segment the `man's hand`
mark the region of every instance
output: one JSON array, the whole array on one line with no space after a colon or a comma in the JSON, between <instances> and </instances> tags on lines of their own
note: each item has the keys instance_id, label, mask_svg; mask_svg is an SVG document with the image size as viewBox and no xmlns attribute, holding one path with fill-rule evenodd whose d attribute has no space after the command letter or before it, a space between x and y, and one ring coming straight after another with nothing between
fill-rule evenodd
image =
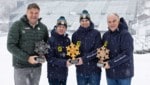
<instances>
[{"instance_id":1,"label":"man's hand","mask_svg":"<svg viewBox=\"0 0 150 85\"><path fill-rule=\"evenodd\" d=\"M78 63L75 65L82 65L83 63L83 61L81 57L80 58L76 58L78 59Z\"/></svg>"},{"instance_id":2,"label":"man's hand","mask_svg":"<svg viewBox=\"0 0 150 85\"><path fill-rule=\"evenodd\" d=\"M103 64L104 62L105 61L99 60L98 63Z\"/></svg>"},{"instance_id":3,"label":"man's hand","mask_svg":"<svg viewBox=\"0 0 150 85\"><path fill-rule=\"evenodd\" d=\"M110 69L110 66L108 62L103 62L104 66L103 68L106 69Z\"/></svg>"},{"instance_id":4,"label":"man's hand","mask_svg":"<svg viewBox=\"0 0 150 85\"><path fill-rule=\"evenodd\" d=\"M37 64L38 62L34 59L38 56L30 56L28 60L29 63L32 64Z\"/></svg>"},{"instance_id":5,"label":"man's hand","mask_svg":"<svg viewBox=\"0 0 150 85\"><path fill-rule=\"evenodd\" d=\"M68 59L66 63L67 68L68 67L72 65L70 62L71 59Z\"/></svg>"}]
</instances>

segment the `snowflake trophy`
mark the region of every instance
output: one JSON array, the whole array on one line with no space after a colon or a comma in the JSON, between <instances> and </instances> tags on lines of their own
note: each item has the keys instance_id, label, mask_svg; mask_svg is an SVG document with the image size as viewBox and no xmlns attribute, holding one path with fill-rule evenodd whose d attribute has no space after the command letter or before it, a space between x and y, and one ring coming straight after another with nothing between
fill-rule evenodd
<instances>
[{"instance_id":1,"label":"snowflake trophy","mask_svg":"<svg viewBox=\"0 0 150 85\"><path fill-rule=\"evenodd\" d=\"M109 52L110 50L106 48L107 46L107 42L108 44L107 40L102 47L97 49L97 58L99 58L99 62L97 64L98 67L103 67L104 66L103 62L108 60L109 58Z\"/></svg>"},{"instance_id":2,"label":"snowflake trophy","mask_svg":"<svg viewBox=\"0 0 150 85\"><path fill-rule=\"evenodd\" d=\"M38 41L40 42L35 43L35 50L34 50L38 55L39 56L34 59L39 63L45 62L45 54L48 54L48 50L50 47L48 44L43 41Z\"/></svg>"},{"instance_id":3,"label":"snowflake trophy","mask_svg":"<svg viewBox=\"0 0 150 85\"><path fill-rule=\"evenodd\" d=\"M72 59L71 58L70 63L75 64L77 64L79 60L75 58L80 54L79 49L79 45L76 45L72 43L70 45L66 47L67 51L67 55L71 57Z\"/></svg>"}]
</instances>

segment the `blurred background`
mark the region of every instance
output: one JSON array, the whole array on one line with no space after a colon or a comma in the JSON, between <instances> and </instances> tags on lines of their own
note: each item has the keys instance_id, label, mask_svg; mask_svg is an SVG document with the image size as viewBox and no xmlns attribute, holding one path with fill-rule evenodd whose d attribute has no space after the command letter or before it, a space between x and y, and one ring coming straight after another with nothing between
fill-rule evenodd
<instances>
[{"instance_id":1,"label":"blurred background","mask_svg":"<svg viewBox=\"0 0 150 85\"><path fill-rule=\"evenodd\" d=\"M79 16L81 12L85 9L89 11L91 18L95 25L95 28L99 30L102 34L106 31L107 31L107 24L106 20L107 14L112 12L117 13L121 16L119 17L123 17L125 18L127 22L129 27L129 31L134 39L134 49L135 71L135 76L133 79L133 85L149 85L150 75L149 71L150 69L150 62L149 64L150 56L150 0L0 0L0 57L1 63L0 61L0 66L2 69L0 70L1 76L5 76L2 78L0 78L0 83L2 83L2 85L14 85L13 82L13 69L11 65L12 61L11 60L11 54L7 51L6 47L7 35L8 31L12 24L14 22L24 15L26 11L26 8L28 4L33 2L37 3L40 7L41 8L41 12L40 17L42 17L42 22L47 25L49 31L53 28L56 23L57 18L61 16L65 16L67 20L68 24L68 32L70 37L74 31L78 29L79 23ZM69 75L67 85L76 85L75 71L75 67L73 66L74 67L70 67ZM40 85L48 85L46 75L46 64L45 62L43 69L42 77ZM102 85L106 85L105 74L103 71L102 81Z\"/></svg>"},{"instance_id":2,"label":"blurred background","mask_svg":"<svg viewBox=\"0 0 150 85\"><path fill-rule=\"evenodd\" d=\"M107 29L106 17L108 13L114 12L119 14L120 16L125 18L128 24L130 33L132 34L134 38L136 38L134 43L139 47L135 46L135 53L145 53L150 52L150 0L0 0L0 36L6 34L8 31L13 22L19 19L25 14L27 5L32 2L34 2L38 3L41 8L41 12L42 22L46 24L49 30L53 29L53 27L56 23L57 18L62 15L66 17L68 22L68 32L72 34L78 28L79 24L79 16L82 10L84 9L88 10L91 15L92 20L95 24L95 28L99 30L103 34Z\"/></svg>"}]
</instances>

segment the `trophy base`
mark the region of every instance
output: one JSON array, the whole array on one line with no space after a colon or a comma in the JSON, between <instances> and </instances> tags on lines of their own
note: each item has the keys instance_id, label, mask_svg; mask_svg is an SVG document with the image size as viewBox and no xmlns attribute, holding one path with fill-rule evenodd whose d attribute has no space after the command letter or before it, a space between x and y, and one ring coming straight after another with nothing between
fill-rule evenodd
<instances>
[{"instance_id":1,"label":"trophy base","mask_svg":"<svg viewBox=\"0 0 150 85\"><path fill-rule=\"evenodd\" d=\"M100 67L104 67L104 64L100 63L97 63L97 66Z\"/></svg>"},{"instance_id":2,"label":"trophy base","mask_svg":"<svg viewBox=\"0 0 150 85\"><path fill-rule=\"evenodd\" d=\"M42 63L45 62L45 58L41 57L36 57L35 59L38 63Z\"/></svg>"},{"instance_id":3,"label":"trophy base","mask_svg":"<svg viewBox=\"0 0 150 85\"><path fill-rule=\"evenodd\" d=\"M73 60L70 60L70 63L72 64L76 64L80 61L77 59Z\"/></svg>"}]
</instances>

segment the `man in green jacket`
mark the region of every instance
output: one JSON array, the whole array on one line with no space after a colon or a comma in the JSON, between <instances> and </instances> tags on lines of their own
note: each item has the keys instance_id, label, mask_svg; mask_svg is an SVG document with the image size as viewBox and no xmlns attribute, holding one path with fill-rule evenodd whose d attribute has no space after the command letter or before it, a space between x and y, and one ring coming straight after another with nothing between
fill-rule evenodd
<instances>
[{"instance_id":1,"label":"man in green jacket","mask_svg":"<svg viewBox=\"0 0 150 85\"><path fill-rule=\"evenodd\" d=\"M39 19L40 8L39 7L36 3L33 3L28 5L26 13L21 19L15 22L14 22L9 31L8 35L7 46L8 50L13 56L14 75L15 85L39 85L39 83L41 72L41 64L43 63L39 63L34 59L38 56L36 52L35 54L34 48L35 50L35 43L44 40L46 43L48 39L48 31L46 26L39 21L42 19Z\"/></svg>"}]
</instances>

